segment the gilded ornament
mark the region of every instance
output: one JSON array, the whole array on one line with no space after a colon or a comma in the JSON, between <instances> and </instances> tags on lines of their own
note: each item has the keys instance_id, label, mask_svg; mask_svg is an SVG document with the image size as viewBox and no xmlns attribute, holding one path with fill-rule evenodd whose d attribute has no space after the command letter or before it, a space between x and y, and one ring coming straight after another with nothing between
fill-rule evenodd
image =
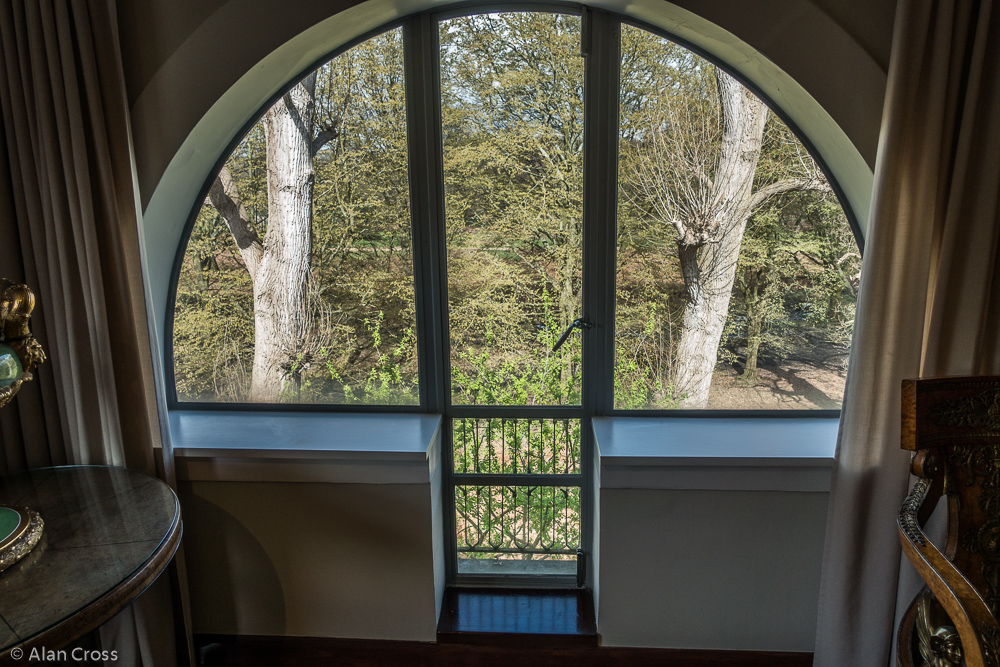
<instances>
[{"instance_id":1,"label":"gilded ornament","mask_svg":"<svg viewBox=\"0 0 1000 667\"><path fill-rule=\"evenodd\" d=\"M32 334L29 325L31 313L35 305L34 293L24 285L17 285L5 279L0 279L0 407L6 405L17 393L23 383L33 379L32 373L36 366L47 359L40 345Z\"/></svg>"},{"instance_id":2,"label":"gilded ornament","mask_svg":"<svg viewBox=\"0 0 1000 667\"><path fill-rule=\"evenodd\" d=\"M26 508L20 508L0 507L0 512L16 514L16 522L14 528L4 537L0 538L0 572L8 568L26 555L37 543L41 536L44 524L38 513Z\"/></svg>"},{"instance_id":3,"label":"gilded ornament","mask_svg":"<svg viewBox=\"0 0 1000 667\"><path fill-rule=\"evenodd\" d=\"M0 277L0 409L12 400L23 383L33 379L32 370L47 359L41 346L31 333L30 318L35 305L35 296L27 286L15 284ZM8 568L26 555L38 542L42 534L44 523L38 513L27 508L16 508L0 506L0 558L0 572Z\"/></svg>"}]
</instances>

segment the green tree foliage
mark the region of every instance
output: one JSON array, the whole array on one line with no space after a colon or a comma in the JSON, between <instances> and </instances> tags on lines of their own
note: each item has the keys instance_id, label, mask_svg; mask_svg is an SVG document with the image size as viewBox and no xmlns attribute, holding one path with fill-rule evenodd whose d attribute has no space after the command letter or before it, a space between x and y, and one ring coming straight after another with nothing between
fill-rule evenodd
<instances>
[{"instance_id":1,"label":"green tree foliage","mask_svg":"<svg viewBox=\"0 0 1000 667\"><path fill-rule=\"evenodd\" d=\"M301 386L282 388L283 400L311 402L371 402L403 404L416 403L416 352L401 33L397 30L382 34L334 59L317 72L315 104L313 231L310 310L314 325L290 362L301 378ZM225 222L210 203L205 202L191 235L180 276L174 326L174 355L178 394L188 400L246 400L253 346L253 288ZM266 140L263 123L256 123L227 162L251 221L262 236L267 230Z\"/></svg>"},{"instance_id":2,"label":"green tree foliage","mask_svg":"<svg viewBox=\"0 0 1000 667\"><path fill-rule=\"evenodd\" d=\"M454 402L473 404L578 404L580 399L580 334L575 332L557 354L551 344L579 313L582 269L583 70L579 17L541 13L507 13L456 18L443 22L440 33L449 310ZM401 404L416 403L416 349L401 32L394 29L353 48L318 70L315 92L314 188L310 312L315 324L290 363L301 373L301 386L284 388L285 401ZM718 115L714 67L681 47L633 28L623 30L620 114L615 400L618 408L675 407L674 370L686 288L678 263L678 232L658 216L658 203L631 176L641 170L641 147L648 136L651 113L677 133L704 126ZM763 359L772 364L807 347L847 347L861 262L839 207L830 193L796 192L773 197L752 216L744 238L720 358L744 369L746 382L755 381ZM195 222L178 283L174 330L174 362L178 393L186 400L245 400L254 343L252 285L222 217L207 202ZM266 139L262 124L255 125L227 162L250 219L262 235L268 227ZM768 122L754 187L760 189L809 162L802 146L773 115ZM679 173L663 173L662 192L690 187Z\"/></svg>"},{"instance_id":3,"label":"green tree foliage","mask_svg":"<svg viewBox=\"0 0 1000 667\"><path fill-rule=\"evenodd\" d=\"M204 207L195 222L177 287L174 326L174 371L178 394L189 399L207 401L240 401L249 390L254 337L252 285L227 228L212 207Z\"/></svg>"},{"instance_id":4,"label":"green tree foliage","mask_svg":"<svg viewBox=\"0 0 1000 667\"><path fill-rule=\"evenodd\" d=\"M742 117L748 123L754 106L741 105L729 79L717 77L713 66L682 48L641 30L623 27L620 146L619 253L617 292L618 368L630 368L619 359L624 352L643 373L627 382L616 377L616 405L621 408L637 400L636 382L645 383L650 399L644 407L667 408L686 401L688 386L699 390L690 402L702 407L709 398L707 381L717 357L735 363L740 349L744 385L757 383L759 351L765 345L778 363L804 347L801 327L786 324L802 317L808 300L832 295L830 262L843 264L843 248L854 243L842 214L813 160L785 126L770 113L753 140L752 132L733 133L732 142L743 141L739 150L726 149L726 129ZM726 164L753 160L757 167L743 189L724 186ZM849 329L852 293L844 292L837 297L840 308L829 309L828 329ZM805 206L813 201L810 222L796 225L785 212L781 224L765 224L782 207L788 212ZM823 246L825 255L805 271L801 267L805 247ZM814 329L823 344L845 347L845 338ZM645 314L651 303L659 306L652 322ZM795 314L787 314L796 299L800 304ZM828 232L839 230L836 244ZM723 109L724 86L729 109Z\"/></svg>"},{"instance_id":5,"label":"green tree foliage","mask_svg":"<svg viewBox=\"0 0 1000 667\"><path fill-rule=\"evenodd\" d=\"M582 226L583 59L579 56L580 18L557 14L511 13L455 18L441 24L442 103L451 336L456 353L452 359L456 401L477 400L463 388L463 378L483 374L484 366L507 379L535 374L534 363L544 363L550 370L553 357L543 350L553 330L566 328L580 313ZM545 402L579 402L578 363L567 350L560 352L558 373L562 385L577 377L573 391L549 393ZM524 395L520 390L511 390L510 398Z\"/></svg>"},{"instance_id":6,"label":"green tree foliage","mask_svg":"<svg viewBox=\"0 0 1000 667\"><path fill-rule=\"evenodd\" d=\"M575 331L556 353L552 346L581 310L583 166L583 59L580 55L581 21L577 16L517 12L450 19L441 23L441 93L452 393L455 405L580 405L582 385L582 335ZM282 401L399 405L418 403L415 315L401 30L392 30L358 45L319 69L316 78L312 166L314 170L308 336L289 352L292 382L281 390ZM703 153L718 150L719 94L713 65L669 41L632 28L623 29L620 104L618 242L614 390L617 409L674 408L686 397L675 392L677 351L688 295L678 256L684 245L659 196L679 201L719 175L689 167L712 162ZM844 351L849 343L861 261L839 206L829 192L784 192L757 206L743 236L719 358L740 367L747 386L758 382L765 366L809 350ZM206 201L195 221L177 285L173 339L175 380L181 400L240 401L248 399L254 347L254 286L223 217ZM459 546L466 557L572 558L580 539L580 488L512 485L458 487L455 492ZM552 474L580 472L579 420L457 419L453 441L455 472ZM251 224L263 239L268 226L267 139L263 123L256 124L226 162ZM800 143L771 115L752 184L757 192L813 165ZM647 148L654 132L670 138L684 169L650 171Z\"/></svg>"},{"instance_id":7,"label":"green tree foliage","mask_svg":"<svg viewBox=\"0 0 1000 667\"><path fill-rule=\"evenodd\" d=\"M483 347L477 349L470 347L459 354L459 359L465 363L452 369L457 402L478 405L560 405L580 403L581 343L578 336L573 336L556 352L551 351L562 332L556 319L547 294L543 292L544 324L535 335L535 345L530 347L527 358L505 358L498 364L493 357L493 332L495 324L487 321Z\"/></svg>"},{"instance_id":8,"label":"green tree foliage","mask_svg":"<svg viewBox=\"0 0 1000 667\"><path fill-rule=\"evenodd\" d=\"M813 195L783 196L752 218L743 241L726 332L719 356L726 361L744 363L743 381L751 385L759 380L758 363L761 354L766 353L777 360L793 356L807 357L814 365L823 365L832 357L840 357L850 343L860 269L860 256L841 209L827 197Z\"/></svg>"}]
</instances>

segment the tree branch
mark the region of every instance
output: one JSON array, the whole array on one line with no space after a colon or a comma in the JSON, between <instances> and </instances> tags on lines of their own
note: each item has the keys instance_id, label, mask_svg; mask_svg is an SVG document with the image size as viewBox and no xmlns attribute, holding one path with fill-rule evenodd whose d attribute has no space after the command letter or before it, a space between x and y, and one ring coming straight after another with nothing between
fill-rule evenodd
<instances>
[{"instance_id":1,"label":"tree branch","mask_svg":"<svg viewBox=\"0 0 1000 667\"><path fill-rule=\"evenodd\" d=\"M324 128L318 132L312 142L311 149L311 154L313 157L329 142L339 137L339 130L335 127L330 127L328 128Z\"/></svg>"},{"instance_id":2,"label":"tree branch","mask_svg":"<svg viewBox=\"0 0 1000 667\"><path fill-rule=\"evenodd\" d=\"M212 203L225 220L252 279L254 278L264 253L263 244L252 224L243 203L237 186L227 166L223 166L222 170L211 186L209 196Z\"/></svg>"},{"instance_id":3,"label":"tree branch","mask_svg":"<svg viewBox=\"0 0 1000 667\"><path fill-rule=\"evenodd\" d=\"M814 176L784 179L758 189L749 200L747 211L751 213L772 197L790 192L805 191L832 192L832 189L823 177Z\"/></svg>"}]
</instances>

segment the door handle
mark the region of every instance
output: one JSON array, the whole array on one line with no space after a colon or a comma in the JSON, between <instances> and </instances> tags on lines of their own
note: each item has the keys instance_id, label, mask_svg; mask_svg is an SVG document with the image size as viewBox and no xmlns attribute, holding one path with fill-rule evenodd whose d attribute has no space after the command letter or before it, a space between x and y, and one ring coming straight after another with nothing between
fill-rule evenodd
<instances>
[{"instance_id":1,"label":"door handle","mask_svg":"<svg viewBox=\"0 0 1000 667\"><path fill-rule=\"evenodd\" d=\"M551 352L556 352L565 342L574 328L577 328L583 330L590 330L594 325L590 321L583 318L578 318L572 322L562 334L553 347Z\"/></svg>"}]
</instances>

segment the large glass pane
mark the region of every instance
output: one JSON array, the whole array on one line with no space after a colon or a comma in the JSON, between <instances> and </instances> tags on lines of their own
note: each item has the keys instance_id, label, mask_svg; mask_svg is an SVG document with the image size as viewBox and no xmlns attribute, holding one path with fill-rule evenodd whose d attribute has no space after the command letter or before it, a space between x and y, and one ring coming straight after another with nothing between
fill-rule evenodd
<instances>
[{"instance_id":1,"label":"large glass pane","mask_svg":"<svg viewBox=\"0 0 1000 667\"><path fill-rule=\"evenodd\" d=\"M381 34L330 61L283 96L248 133L228 160L199 213L183 261L178 283L173 332L174 365L177 394L182 401L414 404L418 402L416 349L401 30Z\"/></svg>"},{"instance_id":2,"label":"large glass pane","mask_svg":"<svg viewBox=\"0 0 1000 667\"><path fill-rule=\"evenodd\" d=\"M738 82L684 48L642 30L623 25L621 71L615 398L616 408L813 409L841 407L860 270L860 256L843 212L816 163L783 123Z\"/></svg>"},{"instance_id":3,"label":"large glass pane","mask_svg":"<svg viewBox=\"0 0 1000 667\"><path fill-rule=\"evenodd\" d=\"M458 570L460 574L501 574L576 575L576 552L580 544L580 488L574 487L525 486L455 486L457 538L459 555Z\"/></svg>"},{"instance_id":4,"label":"large glass pane","mask_svg":"<svg viewBox=\"0 0 1000 667\"><path fill-rule=\"evenodd\" d=\"M447 233L448 288L453 402L457 404L502 405L575 405L580 403L580 338L576 331L556 353L551 350L560 335L580 313L582 226L583 61L580 55L580 18L548 13L499 13L451 19L440 23L442 106Z\"/></svg>"}]
</instances>

